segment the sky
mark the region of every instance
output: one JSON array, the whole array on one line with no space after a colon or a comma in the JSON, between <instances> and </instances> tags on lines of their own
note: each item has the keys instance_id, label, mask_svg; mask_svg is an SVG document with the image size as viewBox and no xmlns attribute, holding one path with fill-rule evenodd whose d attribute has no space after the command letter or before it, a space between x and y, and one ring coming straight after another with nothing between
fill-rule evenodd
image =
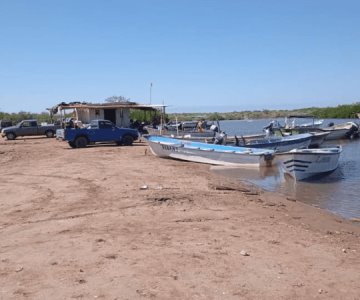
<instances>
[{"instance_id":1,"label":"sky","mask_svg":"<svg viewBox=\"0 0 360 300\"><path fill-rule=\"evenodd\" d=\"M360 102L360 1L352 0L126 0L0 0L0 112L41 112L61 102L81 101L100 103L110 96L122 96L143 104L166 104L168 112L218 112L271 109L291 109L315 106L322 107Z\"/></svg>"}]
</instances>

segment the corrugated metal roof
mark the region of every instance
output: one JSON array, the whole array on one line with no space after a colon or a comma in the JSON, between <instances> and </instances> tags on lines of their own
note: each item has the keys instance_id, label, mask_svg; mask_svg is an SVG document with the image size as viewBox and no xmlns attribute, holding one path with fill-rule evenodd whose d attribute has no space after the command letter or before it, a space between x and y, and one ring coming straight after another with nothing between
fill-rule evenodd
<instances>
[{"instance_id":1,"label":"corrugated metal roof","mask_svg":"<svg viewBox=\"0 0 360 300\"><path fill-rule=\"evenodd\" d=\"M67 103L62 103L58 105L58 108L62 110L63 109L113 109L122 108L135 109L152 110L166 107L166 105L151 105L132 103Z\"/></svg>"}]
</instances>

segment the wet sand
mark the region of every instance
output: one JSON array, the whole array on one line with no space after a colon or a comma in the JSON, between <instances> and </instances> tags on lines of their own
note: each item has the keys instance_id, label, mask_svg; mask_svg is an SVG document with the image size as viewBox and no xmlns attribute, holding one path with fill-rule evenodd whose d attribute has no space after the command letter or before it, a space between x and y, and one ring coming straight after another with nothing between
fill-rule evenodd
<instances>
[{"instance_id":1,"label":"wet sand","mask_svg":"<svg viewBox=\"0 0 360 300\"><path fill-rule=\"evenodd\" d=\"M71 149L66 143L40 137L8 141L0 139L0 159L1 169L0 202L1 215L0 224L0 299L360 299L360 226L329 213L275 193L265 192L255 187L237 183L213 174L206 165L157 158L150 153L146 143L137 143L131 147L120 147L112 145L90 147L83 149Z\"/></svg>"}]
</instances>

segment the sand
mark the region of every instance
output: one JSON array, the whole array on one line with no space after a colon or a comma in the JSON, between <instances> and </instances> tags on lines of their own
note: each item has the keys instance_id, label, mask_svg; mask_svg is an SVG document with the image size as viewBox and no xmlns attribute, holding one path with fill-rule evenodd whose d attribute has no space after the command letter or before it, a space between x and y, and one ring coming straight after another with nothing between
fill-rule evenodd
<instances>
[{"instance_id":1,"label":"sand","mask_svg":"<svg viewBox=\"0 0 360 300\"><path fill-rule=\"evenodd\" d=\"M216 176L206 165L163 159L153 156L144 141L131 147L120 147L113 145L93 146L83 149L71 149L67 143L41 137L18 139L14 141L0 140L1 181L0 186L0 299L360 299L360 225L278 194L262 191L257 188Z\"/></svg>"}]
</instances>

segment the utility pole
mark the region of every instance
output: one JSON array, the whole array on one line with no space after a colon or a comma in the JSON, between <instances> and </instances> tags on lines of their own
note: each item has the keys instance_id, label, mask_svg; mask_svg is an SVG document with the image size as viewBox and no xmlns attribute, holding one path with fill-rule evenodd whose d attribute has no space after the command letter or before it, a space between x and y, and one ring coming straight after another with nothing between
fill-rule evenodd
<instances>
[{"instance_id":1,"label":"utility pole","mask_svg":"<svg viewBox=\"0 0 360 300\"><path fill-rule=\"evenodd\" d=\"M153 85L151 81L150 86L150 106L152 102L152 85Z\"/></svg>"}]
</instances>

